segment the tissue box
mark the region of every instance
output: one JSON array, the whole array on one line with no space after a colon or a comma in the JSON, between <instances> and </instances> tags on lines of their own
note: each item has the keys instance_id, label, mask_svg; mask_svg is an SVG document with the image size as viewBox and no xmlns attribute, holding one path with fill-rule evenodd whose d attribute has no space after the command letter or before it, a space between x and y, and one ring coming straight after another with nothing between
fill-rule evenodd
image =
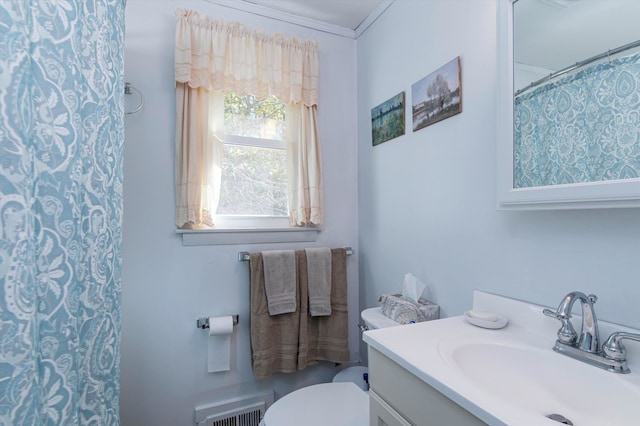
<instances>
[{"instance_id":1,"label":"tissue box","mask_svg":"<svg viewBox=\"0 0 640 426\"><path fill-rule=\"evenodd\" d=\"M401 324L408 324L414 322L419 322L439 319L440 306L420 297L419 304L404 298L399 294L390 294L388 295L382 295L379 300L382 304L382 314Z\"/></svg>"}]
</instances>

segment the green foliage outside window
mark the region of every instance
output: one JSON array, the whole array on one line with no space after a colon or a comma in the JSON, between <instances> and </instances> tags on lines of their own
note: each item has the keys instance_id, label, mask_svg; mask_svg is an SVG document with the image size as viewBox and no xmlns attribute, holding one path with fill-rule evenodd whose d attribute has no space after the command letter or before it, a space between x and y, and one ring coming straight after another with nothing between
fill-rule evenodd
<instances>
[{"instance_id":1,"label":"green foliage outside window","mask_svg":"<svg viewBox=\"0 0 640 426\"><path fill-rule=\"evenodd\" d=\"M286 150L260 146L260 139L256 139L255 145L225 143L224 148L220 202L217 213L232 215L253 215L284 216L288 215L287 194ZM274 96L258 102L254 96L239 97L234 94L225 96L225 134L243 136L248 138L254 138L284 140L285 105Z\"/></svg>"},{"instance_id":2,"label":"green foliage outside window","mask_svg":"<svg viewBox=\"0 0 640 426\"><path fill-rule=\"evenodd\" d=\"M225 96L225 134L270 139L284 140L285 136L285 105L277 98L272 96L262 100L258 100L252 95L248 95L244 97L239 97L234 94L229 94Z\"/></svg>"}]
</instances>

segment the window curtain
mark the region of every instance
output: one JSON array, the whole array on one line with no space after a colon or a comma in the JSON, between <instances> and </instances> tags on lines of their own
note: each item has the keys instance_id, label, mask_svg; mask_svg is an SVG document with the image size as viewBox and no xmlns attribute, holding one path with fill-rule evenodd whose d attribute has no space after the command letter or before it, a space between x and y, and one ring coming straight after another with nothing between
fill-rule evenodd
<instances>
[{"instance_id":1,"label":"window curtain","mask_svg":"<svg viewBox=\"0 0 640 426\"><path fill-rule=\"evenodd\" d=\"M289 189L289 213L292 226L321 226L323 217L322 196L322 178L316 114L318 93L318 60L317 43L310 41L303 42L280 35L267 36L261 31L250 32L241 24L212 20L191 10L176 9L177 24L176 28L175 69L177 108L176 129L176 226L181 227L212 227L220 181L218 168L221 163L221 148L208 148L202 144L221 144L221 134L215 129L223 127L223 113L211 112L212 102L195 101L196 95L188 94L196 90L205 93L221 95L231 93L241 96L252 94L261 100L273 94L288 106L287 113L294 110L295 119L287 118L288 134L288 159L289 181L294 187ZM222 122L206 123L216 119L217 114ZM210 111L203 111L206 103ZM194 110L193 105L202 106Z\"/></svg>"},{"instance_id":2,"label":"window curtain","mask_svg":"<svg viewBox=\"0 0 640 426\"><path fill-rule=\"evenodd\" d=\"M179 125L176 126L175 174L176 194L176 223L179 227L196 229L214 226L213 219L219 200L222 163L222 140L224 121L224 96L218 91L209 91L204 87L191 88L185 83L176 83L176 112Z\"/></svg>"},{"instance_id":3,"label":"window curtain","mask_svg":"<svg viewBox=\"0 0 640 426\"><path fill-rule=\"evenodd\" d=\"M91 0L41 1L7 0L0 3L0 135L0 425L119 425L119 382L123 183L124 102L123 54L125 0Z\"/></svg>"},{"instance_id":4,"label":"window curtain","mask_svg":"<svg viewBox=\"0 0 640 426\"><path fill-rule=\"evenodd\" d=\"M289 216L291 226L309 226L322 224L323 216L322 165L319 147L316 120L316 106L308 107L303 104L296 104L292 103L287 106L286 113L287 145L288 198L289 204Z\"/></svg>"}]
</instances>

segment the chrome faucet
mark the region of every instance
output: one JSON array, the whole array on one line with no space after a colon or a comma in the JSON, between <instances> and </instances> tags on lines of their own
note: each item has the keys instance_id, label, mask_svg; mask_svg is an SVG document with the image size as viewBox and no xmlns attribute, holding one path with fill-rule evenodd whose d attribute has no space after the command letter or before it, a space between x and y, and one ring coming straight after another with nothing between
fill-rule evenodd
<instances>
[{"instance_id":1,"label":"chrome faucet","mask_svg":"<svg viewBox=\"0 0 640 426\"><path fill-rule=\"evenodd\" d=\"M612 372L625 373L630 373L626 360L626 350L621 341L627 339L640 341L640 334L618 332L611 334L600 350L599 343L599 334L597 320L593 306L598 299L594 294L588 295L578 291L574 291L565 296L555 312L549 309L544 309L543 314L559 320L561 324L553 350L557 352ZM576 333L571 321L573 304L580 299L582 310L582 322L580 334Z\"/></svg>"},{"instance_id":2,"label":"chrome faucet","mask_svg":"<svg viewBox=\"0 0 640 426\"><path fill-rule=\"evenodd\" d=\"M592 294L588 296L581 292L575 291L566 295L563 299L555 313L549 310L544 311L545 315L551 316L558 319L562 322L562 326L558 333L558 338L562 343L571 344L584 351L594 353L598 351L599 339L597 320L593 305L597 300L597 296ZM580 300L582 308L582 326L580 336L578 337L570 322L573 306L576 300Z\"/></svg>"}]
</instances>

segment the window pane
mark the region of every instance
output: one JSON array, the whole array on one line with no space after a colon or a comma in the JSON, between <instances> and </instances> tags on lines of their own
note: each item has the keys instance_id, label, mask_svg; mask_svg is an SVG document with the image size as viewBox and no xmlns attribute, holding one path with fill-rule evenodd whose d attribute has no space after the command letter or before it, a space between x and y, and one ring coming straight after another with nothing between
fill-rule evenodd
<instances>
[{"instance_id":1,"label":"window pane","mask_svg":"<svg viewBox=\"0 0 640 426\"><path fill-rule=\"evenodd\" d=\"M272 97L259 101L252 95L241 98L232 93L225 96L225 134L259 138L285 140L285 106L279 99Z\"/></svg>"},{"instance_id":2,"label":"window pane","mask_svg":"<svg viewBox=\"0 0 640 426\"><path fill-rule=\"evenodd\" d=\"M288 216L287 201L287 189L286 150L247 146L225 144L222 174L220 202L217 213L232 215L261 215Z\"/></svg>"}]
</instances>

